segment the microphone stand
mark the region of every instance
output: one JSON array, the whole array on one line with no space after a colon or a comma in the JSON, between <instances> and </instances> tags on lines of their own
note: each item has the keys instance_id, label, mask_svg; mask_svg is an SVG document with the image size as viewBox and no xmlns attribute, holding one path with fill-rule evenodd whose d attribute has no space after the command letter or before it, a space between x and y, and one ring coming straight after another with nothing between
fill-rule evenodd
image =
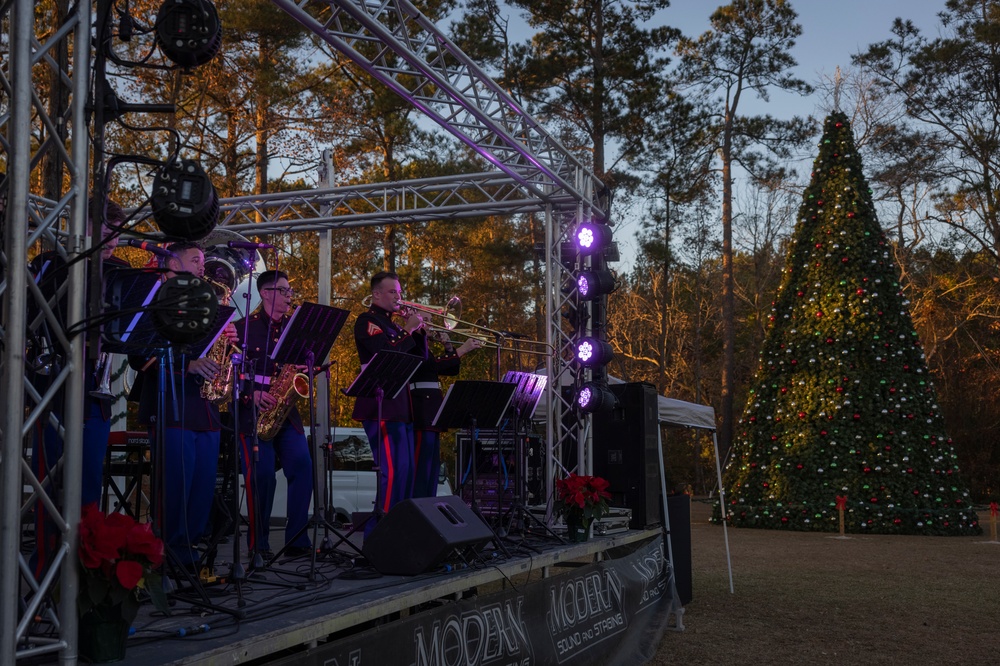
<instances>
[{"instance_id":1,"label":"microphone stand","mask_svg":"<svg viewBox=\"0 0 1000 666\"><path fill-rule=\"evenodd\" d=\"M249 438L251 455L245 460L246 470L246 477L250 479L250 491L254 496L247 499L248 517L253 538L254 548L248 554L250 569L258 569L264 567L264 561L258 549L257 534L259 523L258 507L259 503L257 473L256 465L259 455L259 446L256 429L251 426L251 432L245 434ZM247 290L244 295L245 305L242 334L240 343L241 355L241 379L248 375L251 388L251 398L249 408L251 416L250 422L255 424L257 420L257 407L253 397L254 377L256 373L256 360L249 363L249 373L246 373L250 316L251 286L253 282L253 267L251 265ZM239 416L240 392L234 381L235 399L234 421L236 432L235 442L238 456L240 441L240 423ZM240 561L238 534L234 544L234 569ZM270 326L270 315L264 312L268 319L268 326ZM268 334L266 341L271 338ZM242 571L242 565L238 568Z\"/></svg>"},{"instance_id":2,"label":"microphone stand","mask_svg":"<svg viewBox=\"0 0 1000 666\"><path fill-rule=\"evenodd\" d=\"M501 381L501 362L503 333L497 330L494 334L496 349L495 376L495 381Z\"/></svg>"},{"instance_id":3,"label":"microphone stand","mask_svg":"<svg viewBox=\"0 0 1000 666\"><path fill-rule=\"evenodd\" d=\"M332 487L333 477L331 473L334 442L332 413L329 399L326 405L327 416L326 423L330 426L324 435L323 454L324 491L323 495L324 501L324 514L328 522L336 519L332 497L333 491ZM324 537L320 545L320 551L324 553L332 551L336 546L330 536L330 529L324 521ZM333 395L331 391L331 382L330 367L331 363L326 363L322 371L325 375L328 396Z\"/></svg>"},{"instance_id":4,"label":"microphone stand","mask_svg":"<svg viewBox=\"0 0 1000 666\"><path fill-rule=\"evenodd\" d=\"M169 343L165 349L161 348L159 357L157 406L154 429L154 472L152 476L154 505L154 529L162 539L163 533L164 505L164 466L166 454L165 425L167 376L169 367L173 414L175 421L179 421L176 387L173 369L173 348ZM164 549L164 567L169 568L174 575L184 578L198 598L194 599L179 596L182 590L174 588L168 576L163 577L164 591L178 599L202 608L227 614L240 619L244 617L244 611L219 606L212 603L196 575L192 575L177 559L171 548L167 545Z\"/></svg>"},{"instance_id":5,"label":"microphone stand","mask_svg":"<svg viewBox=\"0 0 1000 666\"><path fill-rule=\"evenodd\" d=\"M243 608L246 604L243 594L243 584L246 579L246 571L243 566L240 554L240 545L241 535L240 522L241 518L239 485L238 481L240 469L239 457L240 443L240 389L244 377L245 343L241 340L241 352L233 354L232 364L235 375L231 389L231 396L233 431L230 469L233 481L231 507L233 530L232 534L233 546L230 579L234 581L237 594L237 606ZM245 298L249 306L249 287Z\"/></svg>"}]
</instances>

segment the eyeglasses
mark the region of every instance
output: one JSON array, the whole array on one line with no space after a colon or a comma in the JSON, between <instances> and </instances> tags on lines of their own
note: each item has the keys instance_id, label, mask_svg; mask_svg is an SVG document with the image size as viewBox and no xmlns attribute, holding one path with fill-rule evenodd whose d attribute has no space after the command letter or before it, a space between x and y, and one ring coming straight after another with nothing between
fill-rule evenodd
<instances>
[{"instance_id":1,"label":"eyeglasses","mask_svg":"<svg viewBox=\"0 0 1000 666\"><path fill-rule=\"evenodd\" d=\"M274 287L269 288L264 288L264 291L268 291L277 292L283 297L290 298L294 296L294 289L287 287L278 288Z\"/></svg>"}]
</instances>

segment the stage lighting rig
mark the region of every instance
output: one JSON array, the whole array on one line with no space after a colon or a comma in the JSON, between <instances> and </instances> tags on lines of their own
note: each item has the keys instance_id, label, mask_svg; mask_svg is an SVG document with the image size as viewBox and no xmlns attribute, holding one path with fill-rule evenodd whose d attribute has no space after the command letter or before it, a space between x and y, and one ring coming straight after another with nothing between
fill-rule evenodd
<instances>
[{"instance_id":1,"label":"stage lighting rig","mask_svg":"<svg viewBox=\"0 0 1000 666\"><path fill-rule=\"evenodd\" d=\"M206 172L194 161L174 157L156 171L153 183L153 193L151 199L153 217L163 233L169 237L192 241L196 241L206 236L215 228L219 213L219 200L215 189Z\"/></svg>"},{"instance_id":2,"label":"stage lighting rig","mask_svg":"<svg viewBox=\"0 0 1000 666\"><path fill-rule=\"evenodd\" d=\"M614 395L603 382L591 381L583 384L576 394L575 399L577 408L583 413L593 413L613 409L617 401Z\"/></svg>"},{"instance_id":3,"label":"stage lighting rig","mask_svg":"<svg viewBox=\"0 0 1000 666\"><path fill-rule=\"evenodd\" d=\"M220 50L222 32L218 14L214 5L210 0L165 0L158 11L155 24L156 40L162 52L173 62L184 67L197 67L210 61Z\"/></svg>"}]
</instances>

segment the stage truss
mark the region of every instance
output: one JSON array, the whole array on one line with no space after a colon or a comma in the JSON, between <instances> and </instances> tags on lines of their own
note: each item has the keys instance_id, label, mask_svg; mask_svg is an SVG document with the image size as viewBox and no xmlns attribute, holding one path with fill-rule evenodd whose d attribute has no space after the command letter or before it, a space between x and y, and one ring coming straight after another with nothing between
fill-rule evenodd
<instances>
[{"instance_id":1,"label":"stage truss","mask_svg":"<svg viewBox=\"0 0 1000 666\"><path fill-rule=\"evenodd\" d=\"M73 4L55 29L37 22L33 0L0 3L2 66L0 73L0 149L6 164L7 213L0 248L2 313L0 317L0 381L3 387L2 462L3 499L0 547L7 556L0 567L0 665L46 654L76 655L76 525L79 509L82 434L78 425L83 421L83 366L87 335L67 336L27 271L27 249L40 239L72 262L66 291L69 323L83 321L90 267L87 261L71 261L94 245L87 219L89 145L87 102L93 65L90 28L95 14L87 1ZM486 159L497 171L365 186L338 187L223 200L220 225L243 234L320 233L339 228L531 213L543 216L546 230L546 342L559 352L548 358L546 493L551 497L553 477L566 471L590 472L589 422L563 417L573 410L559 389L584 380L567 360L573 358L573 335L563 322L563 311L590 307L575 298L575 278L562 261L561 250L577 220L607 214L597 199L602 183L407 0L377 2L273 0L276 5ZM37 481L30 468L31 430L45 421L63 430L67 452L62 461L66 499L56 517L62 531L57 558L43 581L36 583L21 552L22 523L40 504L55 512L56 504L47 487ZM27 378L25 350L32 333L44 323L66 366L44 393ZM66 95L54 104L43 104L50 76L62 79ZM65 427L50 411L59 388L66 390ZM48 199L29 195L29 184L50 183ZM26 294L44 315L28 322ZM576 446L575 466L563 467L562 452ZM329 284L330 261L321 261L320 284ZM93 6L98 16L111 5L102 1ZM61 605L53 604L52 590L59 585ZM52 630L38 636L39 619Z\"/></svg>"}]
</instances>

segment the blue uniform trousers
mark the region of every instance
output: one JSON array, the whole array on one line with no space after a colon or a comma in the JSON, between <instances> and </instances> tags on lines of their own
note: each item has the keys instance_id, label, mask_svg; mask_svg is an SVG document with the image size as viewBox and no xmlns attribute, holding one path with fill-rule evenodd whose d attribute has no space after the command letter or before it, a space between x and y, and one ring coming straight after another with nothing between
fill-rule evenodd
<instances>
[{"instance_id":1,"label":"blue uniform trousers","mask_svg":"<svg viewBox=\"0 0 1000 666\"><path fill-rule=\"evenodd\" d=\"M211 511L214 499L220 446L220 431L195 431L178 428L165 428L162 461L162 503L161 538L180 564L190 564L198 561L198 553L195 547L199 540L209 534ZM155 433L150 431L150 440L156 448ZM158 460L158 451L154 449L154 460Z\"/></svg>"},{"instance_id":2,"label":"blue uniform trousers","mask_svg":"<svg viewBox=\"0 0 1000 666\"><path fill-rule=\"evenodd\" d=\"M248 533L248 546L251 551L271 550L269 539L269 529L276 484L276 456L280 461L287 483L285 545L307 548L311 545L309 534L304 529L308 522L313 489L313 479L312 460L305 435L299 432L286 421L272 441L260 440L252 475L248 470L248 463L255 460L251 439L240 434L241 464L245 482L250 526ZM301 535L294 536L301 530Z\"/></svg>"},{"instance_id":3,"label":"blue uniform trousers","mask_svg":"<svg viewBox=\"0 0 1000 666\"><path fill-rule=\"evenodd\" d=\"M412 424L398 421L383 421L381 429L377 420L364 420L362 424L367 435L374 459L379 465L379 478L382 513L387 513L392 506L406 499L411 498L413 493L414 451ZM366 537L374 529L375 521L369 520L365 527Z\"/></svg>"},{"instance_id":4,"label":"blue uniform trousers","mask_svg":"<svg viewBox=\"0 0 1000 666\"><path fill-rule=\"evenodd\" d=\"M435 497L437 493L440 468L440 432L428 430L416 430L414 434L415 466L413 497Z\"/></svg>"}]
</instances>

